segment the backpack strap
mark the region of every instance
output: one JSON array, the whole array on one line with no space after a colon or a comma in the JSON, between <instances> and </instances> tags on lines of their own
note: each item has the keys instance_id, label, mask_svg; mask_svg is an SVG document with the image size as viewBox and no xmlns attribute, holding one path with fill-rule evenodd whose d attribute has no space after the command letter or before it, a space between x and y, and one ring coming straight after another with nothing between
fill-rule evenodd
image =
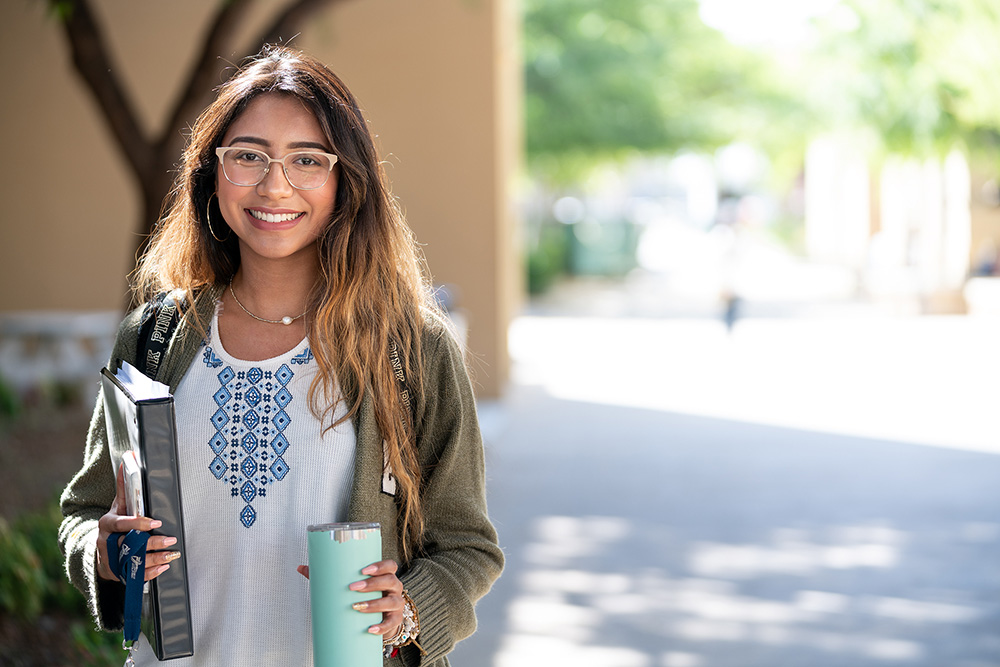
<instances>
[{"instance_id":1,"label":"backpack strap","mask_svg":"<svg viewBox=\"0 0 1000 667\"><path fill-rule=\"evenodd\" d=\"M389 345L390 361L395 375L399 383L399 389L401 402L405 410L409 412L414 429L416 429L416 407L406 377L399 353L398 345L394 341L390 341ZM396 482L389 459L385 441L383 441L383 448L384 462L381 492L395 497L396 491ZM405 422L405 415L401 415L401 419Z\"/></svg>"},{"instance_id":2,"label":"backpack strap","mask_svg":"<svg viewBox=\"0 0 1000 667\"><path fill-rule=\"evenodd\" d=\"M390 360L396 377L400 384L400 395L401 401L406 410L410 413L411 420L415 428L416 420L416 408L413 402L412 397L399 354L399 349L397 345L394 341L390 341Z\"/></svg>"},{"instance_id":3,"label":"backpack strap","mask_svg":"<svg viewBox=\"0 0 1000 667\"><path fill-rule=\"evenodd\" d=\"M148 377L155 380L168 345L179 323L181 315L180 301L181 297L179 292L162 292L147 303L141 317L135 362L137 367Z\"/></svg>"}]
</instances>

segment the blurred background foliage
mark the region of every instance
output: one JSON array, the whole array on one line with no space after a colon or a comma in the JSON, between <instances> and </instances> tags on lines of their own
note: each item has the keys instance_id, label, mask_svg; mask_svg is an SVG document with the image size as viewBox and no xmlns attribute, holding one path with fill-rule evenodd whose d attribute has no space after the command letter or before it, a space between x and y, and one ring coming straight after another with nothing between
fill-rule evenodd
<instances>
[{"instance_id":1,"label":"blurred background foliage","mask_svg":"<svg viewBox=\"0 0 1000 667\"><path fill-rule=\"evenodd\" d=\"M1000 39L1000 8L983 0L844 0L814 19L809 41L799 45L738 44L702 21L699 0L664 0L654 3L637 0L524 0L524 65L527 153L530 176L568 184L581 177L588 169L634 152L674 153L683 150L710 151L735 141L750 141L773 156L787 152L802 155L807 141L821 131L844 128L868 130L883 149L917 155L948 152L957 142L994 160L1000 131Z\"/></svg>"},{"instance_id":2,"label":"blurred background foliage","mask_svg":"<svg viewBox=\"0 0 1000 667\"><path fill-rule=\"evenodd\" d=\"M817 24L823 36L815 49L808 54L813 81L823 87L809 86L810 97L838 101L828 106L827 122L872 129L885 150L916 156L941 155L960 144L970 155L996 163L1000 100L1000 44L996 38L1000 24L1000 7L982 0L847 0Z\"/></svg>"},{"instance_id":3,"label":"blurred background foliage","mask_svg":"<svg viewBox=\"0 0 1000 667\"><path fill-rule=\"evenodd\" d=\"M69 582L63 568L63 558L56 539L62 516L57 500L52 500L44 509L22 514L11 522L0 516L0 641L0 664L13 666L35 664L40 655L24 655L23 646L34 645L37 652L48 659L47 664L68 664L90 667L114 665L124 660L120 634L97 632L83 597ZM63 636L63 641L51 641L53 636ZM53 635L53 628L61 628L62 633Z\"/></svg>"},{"instance_id":4,"label":"blurred background foliage","mask_svg":"<svg viewBox=\"0 0 1000 667\"><path fill-rule=\"evenodd\" d=\"M848 136L859 145L874 171L890 156L939 159L958 149L980 173L996 174L1000 168L1000 39L1000 6L981 0L811 0L802 4L777 0L752 4L721 0L621 0L523 0L527 208L526 249L529 293L541 293L562 274L573 274L573 235L545 229L560 222L574 224L585 220L557 220L552 206L565 196L584 198L607 185L600 175L647 158L696 154L717 160L719 151L738 143L766 157L765 185L775 200L786 199L802 179L807 150L818 136ZM771 231L778 242L791 243L802 238L800 212L784 210ZM627 213L604 214L602 222L628 225ZM751 192L727 192L724 184L718 196L737 199Z\"/></svg>"},{"instance_id":5,"label":"blurred background foliage","mask_svg":"<svg viewBox=\"0 0 1000 667\"><path fill-rule=\"evenodd\" d=\"M561 184L573 183L595 166L639 152L671 153L683 150L711 150L751 135L778 144L785 142L788 131L770 132L768 121L776 116L797 120L791 127L803 130L809 125L808 111L796 98L781 69L764 54L732 44L720 32L705 25L700 19L698 0L666 0L654 3L632 0L611 3L600 0L524 0L524 56L526 145L530 176Z\"/></svg>"},{"instance_id":6,"label":"blurred background foliage","mask_svg":"<svg viewBox=\"0 0 1000 667\"><path fill-rule=\"evenodd\" d=\"M56 455L55 440L81 443L87 417L76 386L57 382L43 384L27 395L21 395L0 375L0 448L0 465L6 474L0 494L0 665L15 667L43 664L88 667L108 667L124 661L120 633L104 633L97 630L82 594L71 585L64 570L64 560L57 539L62 516L56 491L51 490L54 482L60 488L78 460ZM27 464L32 459L50 461L41 473Z\"/></svg>"}]
</instances>

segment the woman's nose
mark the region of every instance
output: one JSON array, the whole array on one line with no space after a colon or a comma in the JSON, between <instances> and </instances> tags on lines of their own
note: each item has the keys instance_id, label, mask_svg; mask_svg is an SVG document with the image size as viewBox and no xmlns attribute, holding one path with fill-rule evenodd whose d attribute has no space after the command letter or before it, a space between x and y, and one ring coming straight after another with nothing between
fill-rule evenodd
<instances>
[{"instance_id":1,"label":"woman's nose","mask_svg":"<svg viewBox=\"0 0 1000 667\"><path fill-rule=\"evenodd\" d=\"M294 190L287 178L281 163L271 163L269 170L257 186L258 194L271 198L281 198L289 196Z\"/></svg>"}]
</instances>

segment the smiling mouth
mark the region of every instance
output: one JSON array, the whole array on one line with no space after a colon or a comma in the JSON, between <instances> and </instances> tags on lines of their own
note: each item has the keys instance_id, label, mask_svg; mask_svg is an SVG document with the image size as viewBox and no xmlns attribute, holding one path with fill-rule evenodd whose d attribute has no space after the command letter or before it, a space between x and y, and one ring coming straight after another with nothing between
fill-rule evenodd
<instances>
[{"instance_id":1,"label":"smiling mouth","mask_svg":"<svg viewBox=\"0 0 1000 667\"><path fill-rule=\"evenodd\" d=\"M304 213L292 213L272 214L250 209L246 209L250 215L259 220L270 223L280 223L292 221L304 215Z\"/></svg>"}]
</instances>

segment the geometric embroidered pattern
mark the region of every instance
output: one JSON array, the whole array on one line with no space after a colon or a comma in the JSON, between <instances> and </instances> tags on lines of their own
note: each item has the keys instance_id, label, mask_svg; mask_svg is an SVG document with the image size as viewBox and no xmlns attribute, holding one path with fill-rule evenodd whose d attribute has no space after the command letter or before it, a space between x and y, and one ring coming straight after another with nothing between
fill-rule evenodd
<instances>
[{"instance_id":1,"label":"geometric embroidered pattern","mask_svg":"<svg viewBox=\"0 0 1000 667\"><path fill-rule=\"evenodd\" d=\"M214 353L210 347L206 346L204 354L204 361L207 366L211 368L216 368L220 367L223 363Z\"/></svg>"},{"instance_id":2,"label":"geometric embroidered pattern","mask_svg":"<svg viewBox=\"0 0 1000 667\"><path fill-rule=\"evenodd\" d=\"M285 410L294 398L287 386L295 373L284 363L275 372L252 366L248 371L234 371L228 364L216 375L220 386L212 396L217 408L211 419L215 432L208 442L212 457L207 469L213 476L230 487L230 497L240 502L239 519L248 530L255 523L258 513L256 506L267 496L267 486L282 481L291 470L283 457L290 444L284 433L292 420ZM224 364L207 345L202 359L208 368L220 368ZM307 350L291 359L292 364L308 364L313 358L311 351Z\"/></svg>"},{"instance_id":3,"label":"geometric embroidered pattern","mask_svg":"<svg viewBox=\"0 0 1000 667\"><path fill-rule=\"evenodd\" d=\"M310 349L306 348L303 352L295 356L291 361L292 364L303 365L307 364L313 359L313 355Z\"/></svg>"},{"instance_id":4,"label":"geometric embroidered pattern","mask_svg":"<svg viewBox=\"0 0 1000 667\"><path fill-rule=\"evenodd\" d=\"M209 444L215 454L220 455L227 445L228 441L221 433L217 432L210 441Z\"/></svg>"}]
</instances>

